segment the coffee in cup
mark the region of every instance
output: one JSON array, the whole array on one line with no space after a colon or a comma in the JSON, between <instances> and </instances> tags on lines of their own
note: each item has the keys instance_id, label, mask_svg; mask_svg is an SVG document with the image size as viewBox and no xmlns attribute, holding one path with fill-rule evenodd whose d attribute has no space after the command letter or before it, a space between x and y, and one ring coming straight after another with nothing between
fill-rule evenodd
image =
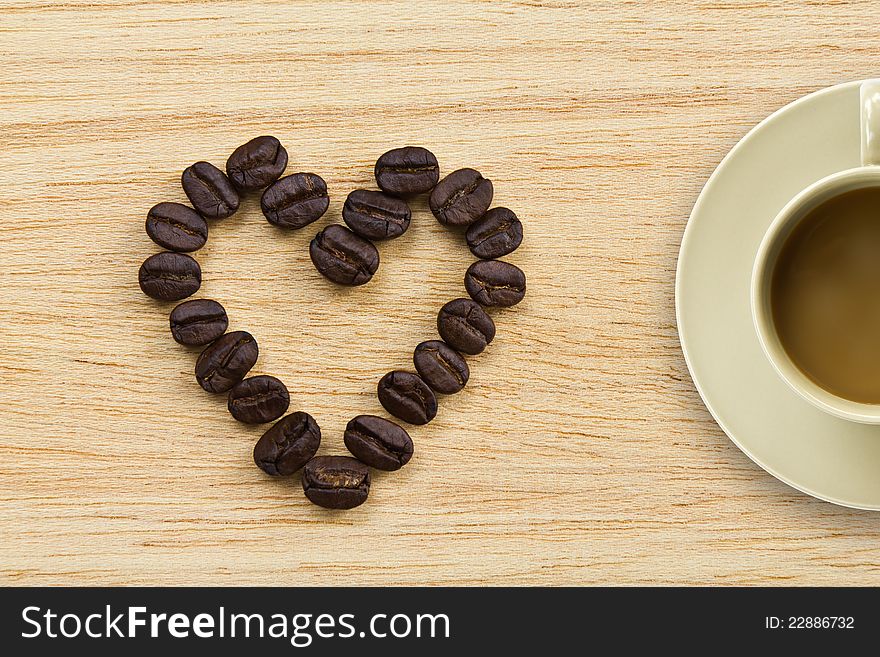
<instances>
[{"instance_id":1,"label":"coffee in cup","mask_svg":"<svg viewBox=\"0 0 880 657\"><path fill-rule=\"evenodd\" d=\"M792 389L820 409L841 418L880 425L880 79L861 83L858 108L854 105L853 119L860 119L861 166L835 173L811 184L791 199L772 221L758 249L752 275L751 298L753 320L761 346L773 367Z\"/></svg>"}]
</instances>

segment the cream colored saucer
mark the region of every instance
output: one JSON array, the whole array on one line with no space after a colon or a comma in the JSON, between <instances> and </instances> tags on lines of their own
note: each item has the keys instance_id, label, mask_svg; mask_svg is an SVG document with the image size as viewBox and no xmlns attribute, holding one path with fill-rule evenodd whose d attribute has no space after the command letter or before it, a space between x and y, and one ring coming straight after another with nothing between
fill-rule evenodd
<instances>
[{"instance_id":1,"label":"cream colored saucer","mask_svg":"<svg viewBox=\"0 0 880 657\"><path fill-rule=\"evenodd\" d=\"M863 425L831 417L804 401L781 380L761 351L751 317L749 295L752 266L762 235L783 205L804 187L829 174L860 165L859 82L852 82L813 93L777 111L749 132L722 161L701 192L685 230L677 268L676 305L678 329L685 358L697 388L713 417L738 447L765 470L792 487L829 502L861 509L880 510L880 426Z\"/></svg>"}]
</instances>

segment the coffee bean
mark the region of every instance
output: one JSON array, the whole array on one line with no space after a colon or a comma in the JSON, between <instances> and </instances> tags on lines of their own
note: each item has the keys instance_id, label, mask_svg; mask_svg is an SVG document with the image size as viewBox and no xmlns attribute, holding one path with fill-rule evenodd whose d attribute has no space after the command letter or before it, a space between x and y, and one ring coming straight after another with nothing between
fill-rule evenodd
<instances>
[{"instance_id":1,"label":"coffee bean","mask_svg":"<svg viewBox=\"0 0 880 657\"><path fill-rule=\"evenodd\" d=\"M243 331L235 331L225 334L205 349L197 359L195 370L197 380L205 391L216 393L226 392L243 379L256 362L258 355L258 344L251 334Z\"/></svg>"},{"instance_id":2,"label":"coffee bean","mask_svg":"<svg viewBox=\"0 0 880 657\"><path fill-rule=\"evenodd\" d=\"M146 222L146 232L155 243L171 251L180 252L191 252L199 249L205 244L208 234L208 228L204 219L192 209L180 203L163 202L156 205L149 210Z\"/></svg>"},{"instance_id":3,"label":"coffee bean","mask_svg":"<svg viewBox=\"0 0 880 657\"><path fill-rule=\"evenodd\" d=\"M465 167L451 173L438 183L430 195L429 204L432 211L441 224L453 226L466 226L480 219L488 209L493 197L493 186L491 181L482 177L478 171Z\"/></svg>"},{"instance_id":4,"label":"coffee bean","mask_svg":"<svg viewBox=\"0 0 880 657\"><path fill-rule=\"evenodd\" d=\"M414 352L413 361L416 369L421 377L434 391L445 394L453 394L463 389L469 378L469 367L461 354L442 341L432 340L418 344Z\"/></svg>"},{"instance_id":5,"label":"coffee bean","mask_svg":"<svg viewBox=\"0 0 880 657\"><path fill-rule=\"evenodd\" d=\"M169 252L162 252L149 257L142 264L139 271L139 284L143 292L152 298L162 301L177 301L190 296L198 290L201 284L201 271L197 262L191 257L185 254Z\"/></svg>"},{"instance_id":6,"label":"coffee bean","mask_svg":"<svg viewBox=\"0 0 880 657\"><path fill-rule=\"evenodd\" d=\"M435 395L429 386L417 374L399 370L387 373L379 382L377 389L379 401L386 410L394 416L411 424L420 425L428 423L437 415L437 403Z\"/></svg>"},{"instance_id":7,"label":"coffee bean","mask_svg":"<svg viewBox=\"0 0 880 657\"><path fill-rule=\"evenodd\" d=\"M242 192L255 191L265 187L279 178L283 173L288 161L288 154L277 138L270 136L262 136L253 139L237 148L229 157L226 164L227 175L235 187Z\"/></svg>"},{"instance_id":8,"label":"coffee bean","mask_svg":"<svg viewBox=\"0 0 880 657\"><path fill-rule=\"evenodd\" d=\"M393 422L380 417L369 415L359 415L348 422L344 435L344 443L351 453L362 462L377 469L388 471L398 470L411 459L413 452L413 443L408 433L401 427Z\"/></svg>"},{"instance_id":9,"label":"coffee bean","mask_svg":"<svg viewBox=\"0 0 880 657\"><path fill-rule=\"evenodd\" d=\"M465 286L467 291L472 298L483 306L497 306L506 307L515 305L523 299L526 289L526 283L525 274L517 267L509 263L498 260L481 260L472 264L465 273Z\"/></svg>"},{"instance_id":10,"label":"coffee bean","mask_svg":"<svg viewBox=\"0 0 880 657\"><path fill-rule=\"evenodd\" d=\"M468 227L465 237L469 248L474 255L482 259L494 259L509 254L518 248L523 238L523 231L522 224L513 211L503 207L497 207L490 210L480 219Z\"/></svg>"},{"instance_id":11,"label":"coffee bean","mask_svg":"<svg viewBox=\"0 0 880 657\"><path fill-rule=\"evenodd\" d=\"M459 298L449 302L442 307L438 315L437 324L438 331L445 342L453 348L463 353L473 355L481 353L493 339L495 335L495 326L493 321L479 305L471 299Z\"/></svg>"},{"instance_id":12,"label":"coffee bean","mask_svg":"<svg viewBox=\"0 0 880 657\"><path fill-rule=\"evenodd\" d=\"M244 379L238 383L230 390L228 398L228 409L234 418L244 423L255 424L270 422L275 420L282 416L288 409L290 400L287 388L280 380L274 377L265 375L260 375Z\"/></svg>"},{"instance_id":13,"label":"coffee bean","mask_svg":"<svg viewBox=\"0 0 880 657\"><path fill-rule=\"evenodd\" d=\"M378 185L383 191L396 196L408 196L428 192L436 185L439 178L439 167L437 159L434 154L424 148L409 146L390 150L380 156L375 165L374 173Z\"/></svg>"},{"instance_id":14,"label":"coffee bean","mask_svg":"<svg viewBox=\"0 0 880 657\"><path fill-rule=\"evenodd\" d=\"M404 200L380 192L360 189L350 193L345 202L342 212L343 219L352 231L364 238L372 240L392 239L401 236L410 226L411 214L410 208Z\"/></svg>"},{"instance_id":15,"label":"coffee bean","mask_svg":"<svg viewBox=\"0 0 880 657\"><path fill-rule=\"evenodd\" d=\"M302 484L306 497L315 504L330 509L348 509L356 507L365 502L369 494L370 480L369 468L358 460L348 456L320 456L312 459L304 466L302 477Z\"/></svg>"},{"instance_id":16,"label":"coffee bean","mask_svg":"<svg viewBox=\"0 0 880 657\"><path fill-rule=\"evenodd\" d=\"M325 181L318 175L311 173L297 173L280 178L265 190L261 198L261 210L270 223L282 228L293 229L301 228L319 219L326 211L330 204Z\"/></svg>"},{"instance_id":17,"label":"coffee bean","mask_svg":"<svg viewBox=\"0 0 880 657\"><path fill-rule=\"evenodd\" d=\"M321 431L313 417L303 412L295 412L283 418L266 431L256 444L253 453L254 462L266 473L273 476L289 476L307 464L317 451L321 440Z\"/></svg>"},{"instance_id":18,"label":"coffee bean","mask_svg":"<svg viewBox=\"0 0 880 657\"><path fill-rule=\"evenodd\" d=\"M206 345L223 335L228 326L228 318L225 310L221 304L209 299L195 299L178 304L170 313L170 328L173 337L178 343L189 346L201 346Z\"/></svg>"},{"instance_id":19,"label":"coffee bean","mask_svg":"<svg viewBox=\"0 0 880 657\"><path fill-rule=\"evenodd\" d=\"M310 254L312 262L320 273L332 281L342 285L358 286L369 282L379 266L379 252L372 243L356 235L348 229L335 223L327 227L318 233L310 245Z\"/></svg>"},{"instance_id":20,"label":"coffee bean","mask_svg":"<svg viewBox=\"0 0 880 657\"><path fill-rule=\"evenodd\" d=\"M184 192L198 213L208 219L221 219L229 217L237 211L240 202L238 193L225 174L214 165L204 161L199 161L183 170L181 181Z\"/></svg>"}]
</instances>

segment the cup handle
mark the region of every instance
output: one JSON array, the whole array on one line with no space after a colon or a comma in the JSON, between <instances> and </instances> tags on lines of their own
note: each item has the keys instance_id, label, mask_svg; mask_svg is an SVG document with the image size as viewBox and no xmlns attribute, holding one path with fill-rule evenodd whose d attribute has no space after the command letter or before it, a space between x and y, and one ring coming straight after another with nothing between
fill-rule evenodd
<instances>
[{"instance_id":1,"label":"cup handle","mask_svg":"<svg viewBox=\"0 0 880 657\"><path fill-rule=\"evenodd\" d=\"M862 82L860 86L861 114L861 160L863 166L876 165L880 164L880 79L870 79Z\"/></svg>"}]
</instances>

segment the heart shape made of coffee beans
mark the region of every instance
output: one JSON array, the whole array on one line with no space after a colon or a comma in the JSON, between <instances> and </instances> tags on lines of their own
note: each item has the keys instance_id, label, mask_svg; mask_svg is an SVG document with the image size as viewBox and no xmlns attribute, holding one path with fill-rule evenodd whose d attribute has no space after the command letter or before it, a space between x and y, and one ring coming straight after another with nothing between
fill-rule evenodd
<instances>
[{"instance_id":1,"label":"heart shape made of coffee beans","mask_svg":"<svg viewBox=\"0 0 880 657\"><path fill-rule=\"evenodd\" d=\"M393 239L405 233L413 217L406 199L429 192L429 208L442 225L465 230L466 244L478 259L465 272L464 285L470 297L451 300L438 311L437 327L441 340L428 340L416 346L413 357L415 372L394 370L382 377L377 386L378 400L390 414L407 423L423 426L437 415L437 394L452 394L464 389L470 374L464 355L480 354L495 337L495 324L483 307L514 306L525 296L525 275L518 267L498 259L518 249L523 237L522 224L513 211L502 207L490 208L494 184L472 168L461 168L441 178L437 158L425 148L408 146L389 150L378 158L373 172L380 191L360 189L350 192L342 209L343 224L331 224L316 234L309 247L312 263L321 274L338 285L358 286L368 283L379 269L380 257L374 241ZM206 298L181 302L170 313L171 336L182 345L204 347L195 364L195 378L205 391L228 394L228 409L235 419L250 424L276 422L257 442L253 452L255 464L270 476L289 476L302 469L302 486L309 501L329 509L350 509L366 501L371 483L370 468L393 472L406 464L413 455L413 442L405 428L375 415L358 415L347 424L343 441L352 456L316 456L322 431L311 414L299 411L286 415L291 401L286 387L276 376L247 376L258 360L258 343L248 331L228 331L228 317L221 303ZM260 136L238 147L228 158L225 173L208 162L200 161L183 170L181 184L193 207L171 202L158 203L147 213L146 232L155 243L167 250L148 257L139 269L141 291L158 301L177 302L193 295L201 286L200 264L188 254L204 246L208 236L208 221L222 220L237 212L241 195L262 190L260 206L267 221L283 229L298 230L320 219L330 206L326 182L313 172L284 175L289 155L276 137Z\"/></svg>"}]
</instances>

